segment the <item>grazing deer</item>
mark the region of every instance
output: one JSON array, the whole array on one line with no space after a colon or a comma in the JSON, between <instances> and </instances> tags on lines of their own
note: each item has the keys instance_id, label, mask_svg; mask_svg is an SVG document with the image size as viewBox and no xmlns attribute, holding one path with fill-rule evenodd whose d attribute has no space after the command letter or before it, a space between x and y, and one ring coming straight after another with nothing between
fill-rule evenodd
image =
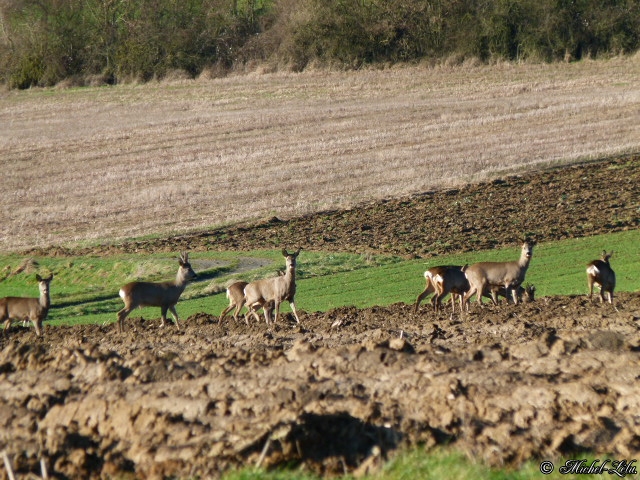
<instances>
[{"instance_id":1,"label":"grazing deer","mask_svg":"<svg viewBox=\"0 0 640 480\"><path fill-rule=\"evenodd\" d=\"M296 311L294 298L296 291L295 278L296 260L301 250L300 248L294 253L288 253L284 248L281 254L285 257L286 263L285 275L281 276L263 279L249 283L244 289L244 300L243 305L246 304L249 310L245 316L245 320L250 313L259 321L257 310L260 306L265 307L269 302L273 302L275 313L274 323L276 323L278 318L280 303L285 300L289 302L297 323L301 323ZM264 308L265 323L269 324L270 313L268 308Z\"/></svg>"},{"instance_id":2,"label":"grazing deer","mask_svg":"<svg viewBox=\"0 0 640 480\"><path fill-rule=\"evenodd\" d=\"M456 296L460 298L460 308L462 313L463 305L463 295L469 288L469 284L464 272L467 266L449 266L433 267L424 272L424 275L426 283L424 291L417 297L414 307L414 313L418 311L419 306L422 300L431 293L435 293L431 301L435 311L439 310L443 298L450 292L452 296L452 306L454 314L455 312L455 302Z\"/></svg>"},{"instance_id":3,"label":"grazing deer","mask_svg":"<svg viewBox=\"0 0 640 480\"><path fill-rule=\"evenodd\" d=\"M604 293L607 293L609 303L613 304L613 294L616 283L615 273L611 267L609 261L614 252L607 253L604 249L599 260L595 260L586 265L587 279L589 290L589 297L592 301L593 289L594 285L600 287L600 295L601 303L604 302Z\"/></svg>"},{"instance_id":4,"label":"grazing deer","mask_svg":"<svg viewBox=\"0 0 640 480\"><path fill-rule=\"evenodd\" d=\"M514 290L519 302L535 302L535 285L527 285L525 288L521 285ZM504 286L490 286L490 292L483 292L483 296L491 299L494 305L498 305L498 297L502 296L509 302L509 293Z\"/></svg>"},{"instance_id":5,"label":"grazing deer","mask_svg":"<svg viewBox=\"0 0 640 480\"><path fill-rule=\"evenodd\" d=\"M164 326L166 318L167 311L170 311L176 325L179 329L178 316L175 307L188 282L198 277L193 270L189 262L187 253L182 253L179 258L179 267L175 281L170 281L158 283L146 282L131 282L122 287L119 291L119 295L123 299L125 307L117 313L119 333L124 331L124 321L129 314L136 308L141 307L161 307L161 326Z\"/></svg>"},{"instance_id":6,"label":"grazing deer","mask_svg":"<svg viewBox=\"0 0 640 480\"><path fill-rule=\"evenodd\" d=\"M515 304L518 304L517 288L521 285L524 280L533 253L533 249L535 245L534 241L527 240L523 243L520 257L518 261L506 262L482 262L474 264L467 268L465 272L470 285L470 290L465 294L464 303L468 302L471 297L475 294L480 305L482 305L482 300L483 292L491 290L495 287L504 287L506 295L511 294ZM494 304L496 299L494 296Z\"/></svg>"},{"instance_id":7,"label":"grazing deer","mask_svg":"<svg viewBox=\"0 0 640 480\"><path fill-rule=\"evenodd\" d=\"M50 305L50 283L53 278L53 274L47 278L43 278L39 275L35 275L39 285L40 294L40 298L6 297L0 299L0 321L4 321L4 330L5 332L10 328L11 320L30 320L35 327L36 335L40 336L42 333L42 322L47 316Z\"/></svg>"}]
</instances>

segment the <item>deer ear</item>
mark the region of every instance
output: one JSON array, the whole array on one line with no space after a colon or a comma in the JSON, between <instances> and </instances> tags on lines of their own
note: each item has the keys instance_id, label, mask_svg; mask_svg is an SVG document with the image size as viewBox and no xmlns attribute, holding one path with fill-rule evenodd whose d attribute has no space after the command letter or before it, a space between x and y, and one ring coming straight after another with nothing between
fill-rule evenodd
<instances>
[{"instance_id":1,"label":"deer ear","mask_svg":"<svg viewBox=\"0 0 640 480\"><path fill-rule=\"evenodd\" d=\"M43 280L41 276L38 274L36 274L36 279L39 283L40 282Z\"/></svg>"},{"instance_id":2,"label":"deer ear","mask_svg":"<svg viewBox=\"0 0 640 480\"><path fill-rule=\"evenodd\" d=\"M302 246L301 248L300 246L294 254L295 257L297 257L301 251L302 250Z\"/></svg>"},{"instance_id":3,"label":"deer ear","mask_svg":"<svg viewBox=\"0 0 640 480\"><path fill-rule=\"evenodd\" d=\"M286 257L287 255L288 257L288 254L286 248L283 248L282 251L282 255Z\"/></svg>"}]
</instances>

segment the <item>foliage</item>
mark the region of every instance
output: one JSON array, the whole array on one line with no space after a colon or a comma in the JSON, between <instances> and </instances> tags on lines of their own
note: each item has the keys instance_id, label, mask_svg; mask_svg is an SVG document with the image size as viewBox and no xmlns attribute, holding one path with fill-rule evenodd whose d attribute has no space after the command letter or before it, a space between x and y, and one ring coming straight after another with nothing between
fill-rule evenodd
<instances>
[{"instance_id":1,"label":"foliage","mask_svg":"<svg viewBox=\"0 0 640 480\"><path fill-rule=\"evenodd\" d=\"M208 67L216 65L225 69L256 60L282 62L298 70L313 62L337 64L347 68L358 68L365 64L474 57L485 61L533 59L548 61L576 59L633 52L640 46L640 3L635 0L385 0L146 0L135 2L120 0L8 0L0 4L0 80L15 88L52 85L66 78L98 76L107 82L114 83L133 78L143 80L162 77L177 69L193 77Z\"/></svg>"}]
</instances>

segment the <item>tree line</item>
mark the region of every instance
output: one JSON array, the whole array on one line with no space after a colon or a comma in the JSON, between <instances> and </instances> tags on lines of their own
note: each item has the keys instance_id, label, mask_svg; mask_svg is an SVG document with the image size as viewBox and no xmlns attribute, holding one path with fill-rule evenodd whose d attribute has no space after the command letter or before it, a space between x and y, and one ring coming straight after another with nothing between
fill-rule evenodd
<instances>
[{"instance_id":1,"label":"tree line","mask_svg":"<svg viewBox=\"0 0 640 480\"><path fill-rule=\"evenodd\" d=\"M3 0L0 4L0 81L14 88L53 85L65 79L98 78L107 83L117 83L133 79L144 81L178 71L194 77L207 68L222 72L251 63L265 62L299 71L312 64L357 68L370 64L438 60L449 58L475 58L481 61L561 61L633 53L640 47L640 3L636 0L136 0Z\"/></svg>"}]
</instances>

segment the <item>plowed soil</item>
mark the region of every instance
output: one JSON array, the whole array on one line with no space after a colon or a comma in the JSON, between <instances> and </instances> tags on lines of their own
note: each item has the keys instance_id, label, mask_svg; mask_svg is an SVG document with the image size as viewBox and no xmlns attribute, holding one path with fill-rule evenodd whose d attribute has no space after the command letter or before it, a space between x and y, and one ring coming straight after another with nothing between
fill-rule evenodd
<instances>
[{"instance_id":1,"label":"plowed soil","mask_svg":"<svg viewBox=\"0 0 640 480\"><path fill-rule=\"evenodd\" d=\"M590 450L629 460L640 455L640 330L640 293L619 293L614 306L589 301L586 296L542 298L522 305L474 306L469 314L434 313L425 305L417 314L406 304L360 310L346 306L323 313L302 312L300 326L288 315L275 325L234 323L203 313L185 320L182 329L159 328L157 320L129 319L127 332L118 335L113 325L46 327L44 338L37 338L32 329L16 325L0 341L0 450L6 450L17 474L40 473L40 461L45 460L50 478L117 478L216 477L228 468L247 465L273 466L303 464L306 468L324 474L373 472L383 461L403 446L451 444L492 464L517 465L528 458L549 458ZM636 157L513 177L489 183L362 206L347 212L328 212L299 219L273 220L252 226L238 226L168 239L96 247L88 252L264 248L285 243L311 249L371 252L422 256L510 244L529 233L541 241L638 227L640 163ZM31 254L64 255L72 251L56 247Z\"/></svg>"}]
</instances>

